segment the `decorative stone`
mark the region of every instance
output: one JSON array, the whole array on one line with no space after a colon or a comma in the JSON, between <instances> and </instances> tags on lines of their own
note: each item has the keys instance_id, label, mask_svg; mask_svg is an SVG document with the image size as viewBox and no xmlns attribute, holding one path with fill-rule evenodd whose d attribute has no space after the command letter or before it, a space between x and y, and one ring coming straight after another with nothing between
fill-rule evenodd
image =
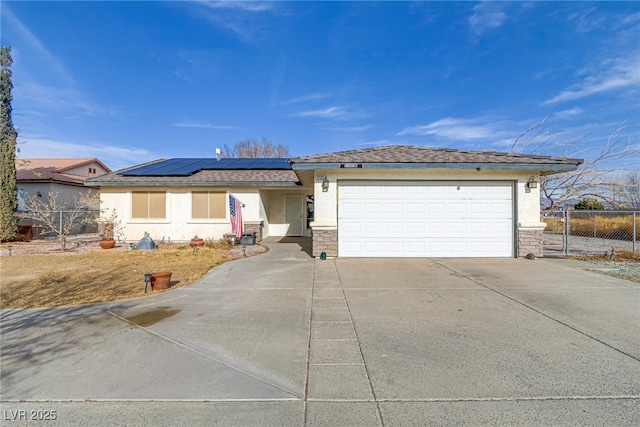
<instances>
[{"instance_id":1,"label":"decorative stone","mask_svg":"<svg viewBox=\"0 0 640 427\"><path fill-rule=\"evenodd\" d=\"M154 250L157 248L156 244L152 238L150 236L148 232L145 232L144 236L139 242L137 246L138 251L139 250Z\"/></svg>"}]
</instances>

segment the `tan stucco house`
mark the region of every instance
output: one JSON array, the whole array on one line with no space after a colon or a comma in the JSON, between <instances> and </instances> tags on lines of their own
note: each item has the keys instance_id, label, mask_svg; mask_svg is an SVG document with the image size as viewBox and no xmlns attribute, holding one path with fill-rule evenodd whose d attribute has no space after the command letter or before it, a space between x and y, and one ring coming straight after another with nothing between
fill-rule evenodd
<instances>
[{"instance_id":1,"label":"tan stucco house","mask_svg":"<svg viewBox=\"0 0 640 427\"><path fill-rule=\"evenodd\" d=\"M195 236L219 239L231 231L228 203L229 193L241 201L245 230L256 233L258 240L268 236L312 236L313 256L372 257L519 257L532 252L541 257L543 224L540 220L539 180L544 175L574 170L582 163L581 159L406 146L387 146L283 159L166 159L135 166L87 180L85 185L100 186L103 209L114 209L125 226L123 233L126 240L136 241L147 231L155 238L185 241Z\"/></svg>"},{"instance_id":2,"label":"tan stucco house","mask_svg":"<svg viewBox=\"0 0 640 427\"><path fill-rule=\"evenodd\" d=\"M30 195L35 195L45 201L50 193L56 194L59 201L66 201L72 205L80 193L86 193L87 189L84 185L85 179L102 175L112 171L103 162L96 158L18 158L15 162L18 193L19 211L23 211L24 201ZM97 191L97 187L91 187Z\"/></svg>"}]
</instances>

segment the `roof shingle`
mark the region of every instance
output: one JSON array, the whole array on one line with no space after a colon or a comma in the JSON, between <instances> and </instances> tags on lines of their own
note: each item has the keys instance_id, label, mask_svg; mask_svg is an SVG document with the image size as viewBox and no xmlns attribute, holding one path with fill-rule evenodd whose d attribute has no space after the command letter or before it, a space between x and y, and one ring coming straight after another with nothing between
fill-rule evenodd
<instances>
[{"instance_id":1,"label":"roof shingle","mask_svg":"<svg viewBox=\"0 0 640 427\"><path fill-rule=\"evenodd\" d=\"M582 163L583 159L573 159L562 157L556 157L495 152L491 151L476 151L397 145L387 146L357 150L352 150L298 157L290 159L291 164L328 163L471 163L476 164L480 163L503 164L554 164L577 165Z\"/></svg>"}]
</instances>

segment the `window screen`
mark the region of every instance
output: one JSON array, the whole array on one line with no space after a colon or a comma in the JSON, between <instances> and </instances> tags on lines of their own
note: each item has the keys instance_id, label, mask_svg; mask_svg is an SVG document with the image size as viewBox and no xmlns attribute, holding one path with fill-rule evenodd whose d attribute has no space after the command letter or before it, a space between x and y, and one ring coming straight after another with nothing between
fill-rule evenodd
<instances>
[{"instance_id":1,"label":"window screen","mask_svg":"<svg viewBox=\"0 0 640 427\"><path fill-rule=\"evenodd\" d=\"M226 193L202 191L198 192L192 192L192 218L197 219L222 219L226 218Z\"/></svg>"},{"instance_id":2,"label":"window screen","mask_svg":"<svg viewBox=\"0 0 640 427\"><path fill-rule=\"evenodd\" d=\"M166 218L166 193L159 191L136 191L132 193L132 218L162 219Z\"/></svg>"}]
</instances>

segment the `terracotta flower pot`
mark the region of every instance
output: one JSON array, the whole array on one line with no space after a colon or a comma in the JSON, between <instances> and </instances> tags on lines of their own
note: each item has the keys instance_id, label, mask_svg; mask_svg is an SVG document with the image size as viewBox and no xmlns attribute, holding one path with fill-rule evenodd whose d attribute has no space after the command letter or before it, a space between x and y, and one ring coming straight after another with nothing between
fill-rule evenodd
<instances>
[{"instance_id":1,"label":"terracotta flower pot","mask_svg":"<svg viewBox=\"0 0 640 427\"><path fill-rule=\"evenodd\" d=\"M203 245L204 247L204 240L200 238L196 239L191 239L190 244L191 247L198 246L202 247Z\"/></svg>"},{"instance_id":2,"label":"terracotta flower pot","mask_svg":"<svg viewBox=\"0 0 640 427\"><path fill-rule=\"evenodd\" d=\"M170 281L172 272L156 272L152 273L151 280L151 286L152 290L157 290L168 289L170 286Z\"/></svg>"},{"instance_id":3,"label":"terracotta flower pot","mask_svg":"<svg viewBox=\"0 0 640 427\"><path fill-rule=\"evenodd\" d=\"M100 246L104 249L110 249L114 247L115 247L115 240L113 239L103 239L99 241Z\"/></svg>"}]
</instances>

